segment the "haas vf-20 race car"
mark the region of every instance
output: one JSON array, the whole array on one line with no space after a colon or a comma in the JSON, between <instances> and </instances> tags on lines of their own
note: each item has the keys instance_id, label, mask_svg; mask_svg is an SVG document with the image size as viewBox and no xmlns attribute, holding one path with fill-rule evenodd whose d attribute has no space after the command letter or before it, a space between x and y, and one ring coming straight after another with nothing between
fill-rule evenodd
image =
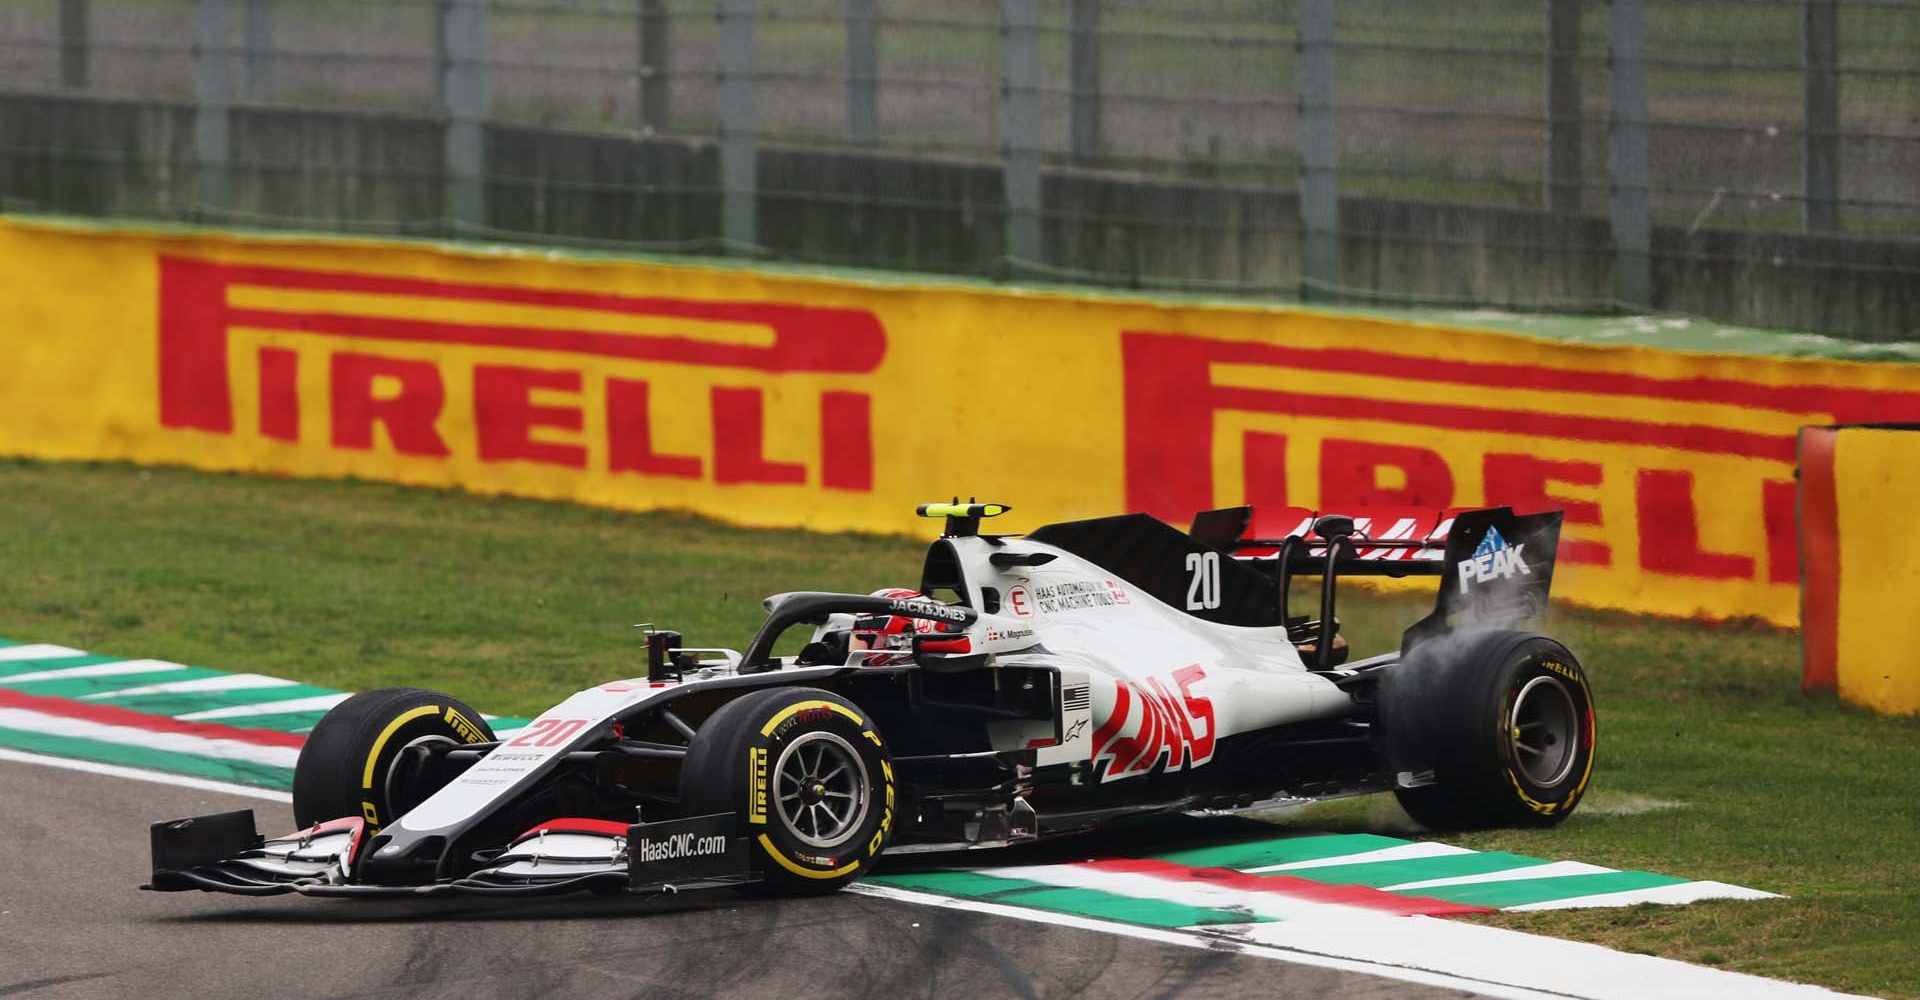
<instances>
[{"instance_id":1,"label":"haas vf-20 race car","mask_svg":"<svg viewBox=\"0 0 1920 1000\"><path fill-rule=\"evenodd\" d=\"M673 630L648 632L648 673L577 692L503 740L465 703L421 688L377 689L342 702L315 727L298 760L292 798L297 832L265 841L249 810L153 824L153 889L326 896L666 891L745 884L776 895L830 892L862 876L884 852L992 847L1089 830L1116 818L1174 811L1231 810L1390 790L1419 822L1438 829L1559 823L1578 805L1592 770L1595 732L1592 696L1580 664L1558 641L1511 627L1545 610L1561 515L1518 515L1509 509L1316 512L1295 508L1234 508L1200 513L1186 532L1141 513L1053 524L1021 537L980 533L981 520L1004 506L952 503L921 508L946 520L915 589L861 594L798 592L767 598L767 618L744 650L688 647ZM1335 614L1336 581L1356 575L1439 578L1435 611L1405 630L1399 650L1353 660ZM1288 593L1316 579L1312 613L1292 614Z\"/></svg>"}]
</instances>

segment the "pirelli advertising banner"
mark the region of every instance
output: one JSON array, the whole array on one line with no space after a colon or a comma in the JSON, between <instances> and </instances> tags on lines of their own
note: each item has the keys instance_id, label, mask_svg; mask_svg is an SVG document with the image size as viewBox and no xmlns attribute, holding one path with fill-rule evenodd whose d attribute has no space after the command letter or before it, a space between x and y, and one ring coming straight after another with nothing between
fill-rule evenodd
<instances>
[{"instance_id":1,"label":"pirelli advertising banner","mask_svg":"<svg viewBox=\"0 0 1920 1000\"><path fill-rule=\"evenodd\" d=\"M1141 509L1184 527L1195 511L1236 503L1441 508L1493 503L1566 510L1557 593L1577 603L1667 614L1799 620L1794 471L1796 430L1804 424L1920 421L1920 369L1893 365L1704 355L1590 346L1277 308L1172 304L968 287L920 285L369 242L92 231L0 220L0 453L61 459L113 459L304 476L357 477L636 509L681 508L748 525L924 534L912 505L957 494L1013 504L1008 531L1066 518Z\"/></svg>"}]
</instances>

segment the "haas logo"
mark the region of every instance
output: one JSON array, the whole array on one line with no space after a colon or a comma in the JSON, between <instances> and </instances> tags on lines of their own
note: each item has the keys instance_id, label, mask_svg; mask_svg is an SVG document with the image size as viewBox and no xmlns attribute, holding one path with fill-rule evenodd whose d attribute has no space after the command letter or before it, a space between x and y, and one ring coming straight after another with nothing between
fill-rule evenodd
<instances>
[{"instance_id":1,"label":"haas logo","mask_svg":"<svg viewBox=\"0 0 1920 1000\"><path fill-rule=\"evenodd\" d=\"M1138 682L1117 682L1113 711L1093 736L1093 762L1101 782L1148 773L1164 760L1166 772L1203 765L1213 757L1217 733L1214 707L1210 698L1194 692L1194 685L1206 677L1204 669L1196 664L1174 671L1168 683L1151 677Z\"/></svg>"}]
</instances>

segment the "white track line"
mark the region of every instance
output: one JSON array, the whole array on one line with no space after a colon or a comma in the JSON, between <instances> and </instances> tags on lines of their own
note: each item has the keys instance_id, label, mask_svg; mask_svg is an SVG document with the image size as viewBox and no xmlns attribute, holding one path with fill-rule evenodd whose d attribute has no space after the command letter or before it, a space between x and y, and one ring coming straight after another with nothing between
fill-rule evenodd
<instances>
[{"instance_id":1,"label":"white track line","mask_svg":"<svg viewBox=\"0 0 1920 1000\"><path fill-rule=\"evenodd\" d=\"M1468 849L1442 843L1416 842L1349 855L1263 866L1246 869L1249 874L1289 871L1346 865L1401 861L1474 853Z\"/></svg>"},{"instance_id":2,"label":"white track line","mask_svg":"<svg viewBox=\"0 0 1920 1000\"><path fill-rule=\"evenodd\" d=\"M1424 917L1366 916L1337 921L1296 921L1218 926L1195 929L1208 936L1334 957L1354 959L1588 1000L1815 1000L1830 1000L1839 995L1820 987L1777 981L1649 956L1619 952L1597 945L1550 938L1463 921Z\"/></svg>"},{"instance_id":3,"label":"white track line","mask_svg":"<svg viewBox=\"0 0 1920 1000\"><path fill-rule=\"evenodd\" d=\"M233 706L182 714L174 717L182 721L204 721L234 719L253 716L299 712L328 710L351 697L347 692L249 705Z\"/></svg>"},{"instance_id":4,"label":"white track line","mask_svg":"<svg viewBox=\"0 0 1920 1000\"><path fill-rule=\"evenodd\" d=\"M1649 888L1546 901L1507 907L1511 911L1525 911L1625 906L1643 903L1684 904L1700 900L1725 898L1747 900L1781 898L1778 894L1711 881L1696 881Z\"/></svg>"},{"instance_id":5,"label":"white track line","mask_svg":"<svg viewBox=\"0 0 1920 1000\"><path fill-rule=\"evenodd\" d=\"M249 797L284 803L291 803L291 795L283 792L186 776L82 760L54 757L0 748L0 760L84 772L148 782Z\"/></svg>"},{"instance_id":6,"label":"white track line","mask_svg":"<svg viewBox=\"0 0 1920 1000\"><path fill-rule=\"evenodd\" d=\"M1392 892L1454 886L1582 875L1612 873L1613 869L1579 862L1562 861L1539 864L1532 864L1498 871L1409 882L1382 887L1382 891Z\"/></svg>"},{"instance_id":7,"label":"white track line","mask_svg":"<svg viewBox=\"0 0 1920 1000\"><path fill-rule=\"evenodd\" d=\"M1308 966L1376 976L1397 981L1463 991L1500 1000L1565 1000L1570 995L1561 990L1539 991L1369 961L1311 953L1250 942L1229 941L1184 930L1167 930L974 900L956 898L858 882L845 890L852 893L920 905L998 916L1211 951L1225 951Z\"/></svg>"},{"instance_id":8,"label":"white track line","mask_svg":"<svg viewBox=\"0 0 1920 1000\"><path fill-rule=\"evenodd\" d=\"M119 676L171 672L186 669L183 665L161 660L141 659L35 671L0 678L0 683L9 686L21 683L79 678Z\"/></svg>"},{"instance_id":9,"label":"white track line","mask_svg":"<svg viewBox=\"0 0 1920 1000\"><path fill-rule=\"evenodd\" d=\"M159 694L200 693L293 686L298 682L254 673L242 673L151 684L85 695L83 701Z\"/></svg>"},{"instance_id":10,"label":"white track line","mask_svg":"<svg viewBox=\"0 0 1920 1000\"><path fill-rule=\"evenodd\" d=\"M83 651L62 646L49 644L25 644L16 646L0 647L0 662L75 657L89 655Z\"/></svg>"},{"instance_id":11,"label":"white track line","mask_svg":"<svg viewBox=\"0 0 1920 1000\"><path fill-rule=\"evenodd\" d=\"M295 766L299 752L297 748L254 744L230 739L205 737L184 733L162 732L129 726L122 726L13 708L0 708L0 727L194 755L290 768Z\"/></svg>"}]
</instances>

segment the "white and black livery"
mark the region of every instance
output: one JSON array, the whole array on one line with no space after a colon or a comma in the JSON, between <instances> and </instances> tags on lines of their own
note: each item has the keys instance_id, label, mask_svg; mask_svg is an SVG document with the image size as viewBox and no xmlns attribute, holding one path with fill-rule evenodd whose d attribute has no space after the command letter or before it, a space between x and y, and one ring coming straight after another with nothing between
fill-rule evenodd
<instances>
[{"instance_id":1,"label":"white and black livery","mask_svg":"<svg viewBox=\"0 0 1920 1000\"><path fill-rule=\"evenodd\" d=\"M648 632L648 673L575 693L503 740L465 703L415 687L375 690L342 702L315 727L298 761L292 800L299 832L264 841L247 811L153 824L153 889L328 896L679 890L743 884L774 895L829 892L861 877L884 852L990 847L1091 830L1122 816L1242 808L1391 790L1418 821L1435 828L1557 824L1578 805L1592 773L1595 733L1592 695L1580 664L1561 643L1514 627L1545 609L1561 515L1519 515L1508 509L1346 511L1243 507L1199 513L1188 532L1141 514L1051 524L1024 536L981 534L980 521L1004 506L954 503L921 508L947 521L915 588L866 594L786 593L766 599L768 618L743 650L687 647L675 631ZM1405 630L1400 649L1352 661L1335 615L1336 581L1353 575L1439 578L1435 612ZM1314 614L1290 614L1287 593L1317 576Z\"/></svg>"}]
</instances>

